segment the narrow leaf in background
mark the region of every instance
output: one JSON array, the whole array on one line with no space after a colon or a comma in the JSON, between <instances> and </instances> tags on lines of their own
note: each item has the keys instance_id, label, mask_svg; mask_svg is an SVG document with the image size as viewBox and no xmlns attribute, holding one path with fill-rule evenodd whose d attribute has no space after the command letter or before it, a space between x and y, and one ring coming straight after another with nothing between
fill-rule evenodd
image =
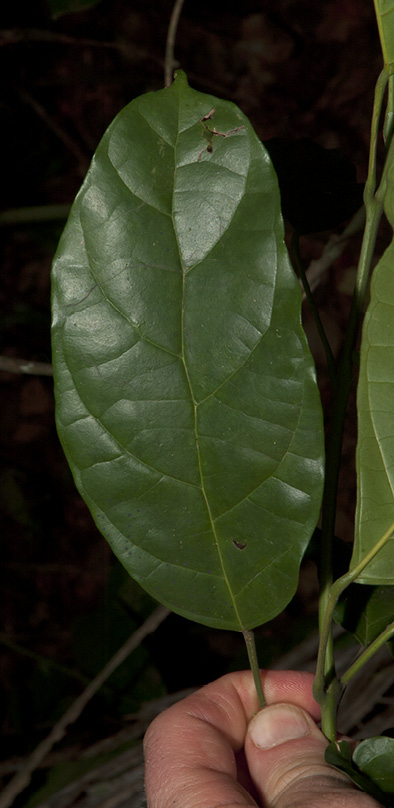
<instances>
[{"instance_id":1,"label":"narrow leaf in background","mask_svg":"<svg viewBox=\"0 0 394 808\"><path fill-rule=\"evenodd\" d=\"M362 335L358 392L358 440L356 457L358 484L355 536L351 566L352 570L375 545L394 521L394 276L393 272L394 252L393 240L380 260L373 273L371 285L371 297L363 325ZM394 584L394 540L392 536L356 580L360 583L379 584ZM394 152L391 148L391 161L387 168L387 189L385 199L385 212L390 225L394 226Z\"/></svg>"},{"instance_id":2,"label":"narrow leaf in background","mask_svg":"<svg viewBox=\"0 0 394 808\"><path fill-rule=\"evenodd\" d=\"M319 515L323 473L323 436L321 406L312 361L300 320L301 293L285 249L277 181L269 158L245 116L232 104L192 90L180 72L171 88L139 97L119 114L101 141L67 224L53 264L53 354L58 431L78 488L100 529L129 573L154 597L178 613L211 626L239 630L250 629L280 613L296 591L300 562Z\"/></svg>"}]
</instances>

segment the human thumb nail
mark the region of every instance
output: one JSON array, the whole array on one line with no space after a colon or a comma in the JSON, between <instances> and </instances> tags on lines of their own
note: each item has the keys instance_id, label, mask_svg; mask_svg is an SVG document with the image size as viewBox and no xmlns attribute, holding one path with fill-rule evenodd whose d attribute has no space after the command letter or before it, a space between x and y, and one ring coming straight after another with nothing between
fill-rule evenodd
<instances>
[{"instance_id":1,"label":"human thumb nail","mask_svg":"<svg viewBox=\"0 0 394 808\"><path fill-rule=\"evenodd\" d=\"M255 715L249 726L249 736L256 747L260 749L269 749L289 741L312 735L317 728L313 720L302 710L295 705L287 704L277 704L264 708Z\"/></svg>"}]
</instances>

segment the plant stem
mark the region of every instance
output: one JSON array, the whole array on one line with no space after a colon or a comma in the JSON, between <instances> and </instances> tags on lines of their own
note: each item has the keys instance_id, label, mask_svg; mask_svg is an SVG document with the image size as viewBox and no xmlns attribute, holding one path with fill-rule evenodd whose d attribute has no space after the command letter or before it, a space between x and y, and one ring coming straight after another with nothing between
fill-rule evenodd
<instances>
[{"instance_id":1,"label":"plant stem","mask_svg":"<svg viewBox=\"0 0 394 808\"><path fill-rule=\"evenodd\" d=\"M256 650L254 634L252 630L244 630L243 634L247 650L250 665L255 685L259 703L260 709L266 706L266 704L260 674Z\"/></svg>"},{"instance_id":2,"label":"plant stem","mask_svg":"<svg viewBox=\"0 0 394 808\"><path fill-rule=\"evenodd\" d=\"M376 194L376 159L379 122L388 75L384 69L379 77L376 85L371 127L371 141L368 174L364 195L366 210L366 221L355 286L342 355L335 383L330 431L327 443L326 470L322 512L322 541L319 574L320 591L319 600L319 620L320 640L315 685L315 698L319 701L322 712L322 729L327 738L332 741L336 739L335 720L339 682L337 688L333 684L336 679L331 625L333 609L332 601L334 588L342 579L333 584L333 542L335 530L336 505L344 426L348 400L353 378L352 356L358 332L367 287L378 228L383 208L385 182L384 171L379 190Z\"/></svg>"},{"instance_id":3,"label":"plant stem","mask_svg":"<svg viewBox=\"0 0 394 808\"><path fill-rule=\"evenodd\" d=\"M336 703L332 690L325 689L335 678L335 670L331 624L331 616L329 609L330 590L333 584L333 542L335 530L335 520L337 493L344 427L347 405L352 382L352 356L358 325L356 299L354 296L342 356L334 388L334 396L329 436L327 441L326 460L326 472L323 497L321 552L319 574L320 591L319 598L319 624L320 638L319 649L323 648L322 666L317 666L316 675L318 682L317 693L322 712L322 729L330 741L336 739L335 725ZM329 622L326 615L330 614Z\"/></svg>"},{"instance_id":4,"label":"plant stem","mask_svg":"<svg viewBox=\"0 0 394 808\"><path fill-rule=\"evenodd\" d=\"M310 307L322 344L326 357L327 365L331 383L334 384L337 371L335 359L321 320L320 315L315 303L309 284L303 264L299 248L300 234L295 230L292 237L291 245L297 269L298 269L308 303Z\"/></svg>"},{"instance_id":5,"label":"plant stem","mask_svg":"<svg viewBox=\"0 0 394 808\"><path fill-rule=\"evenodd\" d=\"M326 723L323 729L323 708L328 690L326 687L325 664L326 660L326 649L331 632L332 619L334 610L340 596L345 589L358 578L361 573L383 547L392 536L394 531L394 521L389 528L366 555L353 569L342 576L333 583L328 594L327 603L320 631L320 638L315 680L313 685L315 699L322 705L322 728L325 735L331 740L336 740L326 733L327 725L332 726L332 718L327 707L326 711ZM338 696L334 688L330 693L329 703L331 708L333 700Z\"/></svg>"},{"instance_id":6,"label":"plant stem","mask_svg":"<svg viewBox=\"0 0 394 808\"><path fill-rule=\"evenodd\" d=\"M379 190L381 192L375 193L377 184L376 173L376 164L378 129L384 95L388 78L384 69L379 76L375 90L374 106L371 127L371 140L368 173L364 191L364 200L366 211L366 221L355 286L355 294L358 314L360 316L368 282L371 262L373 255L378 227L383 208L383 198L382 190L384 186L384 170Z\"/></svg>"},{"instance_id":7,"label":"plant stem","mask_svg":"<svg viewBox=\"0 0 394 808\"><path fill-rule=\"evenodd\" d=\"M180 16L183 6L184 0L175 0L175 3L173 7L168 28L165 54L164 77L164 83L165 87L169 87L171 85L173 78L173 71L176 64L174 57L175 42L178 24Z\"/></svg>"},{"instance_id":8,"label":"plant stem","mask_svg":"<svg viewBox=\"0 0 394 808\"><path fill-rule=\"evenodd\" d=\"M353 677L363 666L379 649L382 645L394 637L394 620L384 630L360 655L350 667L345 671L340 680L342 686L345 687Z\"/></svg>"}]
</instances>

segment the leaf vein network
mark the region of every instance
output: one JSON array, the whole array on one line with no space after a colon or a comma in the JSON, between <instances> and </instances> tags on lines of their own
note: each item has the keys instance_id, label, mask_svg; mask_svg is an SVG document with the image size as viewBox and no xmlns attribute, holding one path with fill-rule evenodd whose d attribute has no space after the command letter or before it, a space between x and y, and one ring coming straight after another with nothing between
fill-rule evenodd
<instances>
[{"instance_id":1,"label":"leaf vein network","mask_svg":"<svg viewBox=\"0 0 394 808\"><path fill-rule=\"evenodd\" d=\"M101 420L90 411L88 406L84 400L78 387L74 379L74 385L77 392L82 403L85 407L90 417L96 421L102 429L114 442L122 450L122 455L126 455L152 471L176 482L199 489L201 487L194 483L175 477L175 476L156 468L128 450L121 441L112 434L109 428L104 425ZM71 376L72 376L69 366L67 366ZM67 364L66 359L65 362Z\"/></svg>"}]
</instances>

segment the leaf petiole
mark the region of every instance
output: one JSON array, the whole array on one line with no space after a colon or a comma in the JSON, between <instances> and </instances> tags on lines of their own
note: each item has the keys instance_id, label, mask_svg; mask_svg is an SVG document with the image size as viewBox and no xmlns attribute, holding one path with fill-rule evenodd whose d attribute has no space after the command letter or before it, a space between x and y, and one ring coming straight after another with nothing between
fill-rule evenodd
<instances>
[{"instance_id":1,"label":"leaf petiole","mask_svg":"<svg viewBox=\"0 0 394 808\"><path fill-rule=\"evenodd\" d=\"M333 613L340 596L345 589L358 578L361 573L368 565L377 554L386 544L392 536L394 531L394 521L388 529L361 561L350 571L346 573L334 582L330 589L320 633L320 638L315 680L313 685L314 697L320 704L323 710L328 690L334 683L334 679L327 684L325 673L326 667L326 654L329 638L331 634L331 629ZM336 739L331 737L327 736L331 741ZM327 734L326 729L322 729ZM343 685L343 676L341 682Z\"/></svg>"},{"instance_id":2,"label":"leaf petiole","mask_svg":"<svg viewBox=\"0 0 394 808\"><path fill-rule=\"evenodd\" d=\"M343 687L347 686L352 678L363 666L379 649L385 643L394 637L394 622L393 620L379 635L360 655L341 677L340 682Z\"/></svg>"},{"instance_id":3,"label":"leaf petiole","mask_svg":"<svg viewBox=\"0 0 394 808\"><path fill-rule=\"evenodd\" d=\"M249 662L252 672L258 698L260 710L267 705L266 704L261 680L254 635L253 631L249 630L244 630L243 633L249 660Z\"/></svg>"}]
</instances>

